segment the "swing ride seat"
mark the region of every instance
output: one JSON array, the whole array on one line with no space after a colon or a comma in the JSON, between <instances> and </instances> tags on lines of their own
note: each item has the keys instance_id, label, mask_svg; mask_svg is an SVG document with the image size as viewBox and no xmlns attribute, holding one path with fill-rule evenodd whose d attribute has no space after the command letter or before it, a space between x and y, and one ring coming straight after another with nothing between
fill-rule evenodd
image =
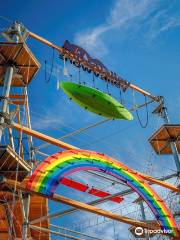
<instances>
[{"instance_id":1,"label":"swing ride seat","mask_svg":"<svg viewBox=\"0 0 180 240\"><path fill-rule=\"evenodd\" d=\"M25 43L12 43L8 42L8 43L1 42L0 45L0 86L4 85L3 84L5 72L8 64L12 64L15 68L12 81L12 86L19 87L23 87L28 85L37 72L40 67L40 64L31 51L27 46Z\"/></svg>"},{"instance_id":2,"label":"swing ride seat","mask_svg":"<svg viewBox=\"0 0 180 240\"><path fill-rule=\"evenodd\" d=\"M170 144L172 142L173 142L177 145L176 146L178 153L180 153L180 124L164 124L148 139L149 142L157 154L172 154L172 150Z\"/></svg>"},{"instance_id":3,"label":"swing ride seat","mask_svg":"<svg viewBox=\"0 0 180 240\"><path fill-rule=\"evenodd\" d=\"M132 120L133 118L132 114L122 105L116 100L109 95L98 90L94 88L75 83L62 81L60 84L60 86L67 95L75 102L83 108L84 108L89 111L103 116L107 118L113 119L117 119Z\"/></svg>"}]
</instances>

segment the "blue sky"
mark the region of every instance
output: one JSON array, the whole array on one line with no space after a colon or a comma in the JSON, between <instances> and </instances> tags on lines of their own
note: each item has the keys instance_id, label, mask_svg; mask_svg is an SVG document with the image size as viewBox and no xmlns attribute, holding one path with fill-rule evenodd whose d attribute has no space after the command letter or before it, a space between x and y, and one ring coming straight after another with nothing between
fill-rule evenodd
<instances>
[{"instance_id":1,"label":"blue sky","mask_svg":"<svg viewBox=\"0 0 180 240\"><path fill-rule=\"evenodd\" d=\"M67 1L18 1L2 0L1 5L1 15L12 21L19 20L31 31L61 46L66 39L85 48L92 57L100 59L109 69L114 71L124 78L155 95L161 95L165 97L167 107L172 123L178 123L180 116L179 112L180 102L180 85L179 81L180 71L179 63L180 59L180 0L174 0L105 0L95 0L89 1L85 0ZM148 169L153 176L160 176L174 172L175 168L172 156L156 156L149 145L147 140L162 123L161 119L151 114L155 105L150 105L149 110L149 123L146 129L141 129L135 114L133 122L115 121L108 123L72 138L67 139L66 141L79 147L102 152L116 158L134 168L146 172ZM59 59L56 52L55 56L53 74L49 83L45 83L44 72L44 62L46 58L48 64L47 68L49 74L52 62L52 50L32 39L28 39L28 43L37 58L41 62L42 68L29 86L30 102L33 128L55 137L59 137L74 130L88 125L100 120L100 117L81 109L72 102L60 91L56 89L57 81L68 79L62 74L63 64ZM123 94L124 103L128 108L132 107L133 95L131 89ZM72 75L74 81L78 81L78 72L67 63L67 68ZM82 72L80 77L90 85L92 84L92 76ZM59 151L56 147L50 146L41 150L49 154ZM100 80L96 78L96 86L106 92L106 85ZM118 90L108 86L114 98L120 99ZM2 29L11 23L0 18L0 28ZM142 103L145 99L135 92L136 103ZM112 226L106 228L109 239L113 239ZM140 113L142 121L146 122L146 113L144 108ZM125 232L121 239L126 239L127 229L126 225L120 225ZM68 189L58 189L59 193L71 194ZM73 197L82 198L75 191ZM69 218L63 222L68 223L73 219ZM36 145L40 144L39 140L34 140ZM94 179L89 178L92 184ZM51 203L51 208L55 206ZM110 206L105 206L110 210ZM85 217L90 216L85 213Z\"/></svg>"}]
</instances>

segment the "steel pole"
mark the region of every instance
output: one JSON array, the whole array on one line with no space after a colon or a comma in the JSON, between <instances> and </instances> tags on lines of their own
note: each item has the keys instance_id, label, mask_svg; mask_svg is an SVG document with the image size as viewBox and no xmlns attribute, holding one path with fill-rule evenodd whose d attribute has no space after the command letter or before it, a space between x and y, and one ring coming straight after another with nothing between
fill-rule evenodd
<instances>
[{"instance_id":1,"label":"steel pole","mask_svg":"<svg viewBox=\"0 0 180 240\"><path fill-rule=\"evenodd\" d=\"M145 211L144 208L143 202L141 199L139 202L141 212L142 220L145 221L146 221ZM149 240L148 234L146 232L145 234L145 239L148 240Z\"/></svg>"},{"instance_id":2,"label":"steel pole","mask_svg":"<svg viewBox=\"0 0 180 240\"><path fill-rule=\"evenodd\" d=\"M1 141L3 130L3 125L5 121L3 114L6 114L7 113L8 99L10 91L11 84L12 82L13 73L14 69L13 71L13 67L14 66L11 65L7 66L6 73L5 73L3 89L2 94L1 110L0 125L0 143Z\"/></svg>"},{"instance_id":3,"label":"steel pole","mask_svg":"<svg viewBox=\"0 0 180 240\"><path fill-rule=\"evenodd\" d=\"M27 238L29 226L29 219L30 201L30 195L28 192L26 200L25 198L24 200L25 206L25 216L22 228L23 228L22 240L26 240ZM27 88L26 86L24 90L25 98L27 103L26 108L26 118L28 127L31 129L30 113L29 108L29 102ZM31 163L30 161L31 167L31 169L33 169L33 164L32 160L35 160L35 155L34 151L30 151L33 149L33 141L32 136L29 136L28 140L29 148L30 155L29 156ZM31 170L29 174L31 175L32 174L32 170Z\"/></svg>"},{"instance_id":4,"label":"steel pole","mask_svg":"<svg viewBox=\"0 0 180 240\"><path fill-rule=\"evenodd\" d=\"M175 142L170 142L171 149L173 153L174 158L177 170L178 177L180 174L180 161L178 153L177 147ZM170 124L170 120L168 116L167 109L166 107L163 107L163 117L164 121L166 124Z\"/></svg>"}]
</instances>

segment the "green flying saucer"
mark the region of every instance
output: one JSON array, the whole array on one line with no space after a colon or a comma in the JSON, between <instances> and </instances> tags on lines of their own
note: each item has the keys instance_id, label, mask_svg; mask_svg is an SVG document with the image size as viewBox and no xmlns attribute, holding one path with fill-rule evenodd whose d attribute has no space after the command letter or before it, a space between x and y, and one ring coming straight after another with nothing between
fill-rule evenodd
<instances>
[{"instance_id":1,"label":"green flying saucer","mask_svg":"<svg viewBox=\"0 0 180 240\"><path fill-rule=\"evenodd\" d=\"M87 110L96 114L101 115L107 118L116 119L132 120L133 118L132 114L122 105L116 100L109 95L98 90L94 88L85 86L80 84L78 84L71 82L61 81L60 86L65 93L75 102L79 105Z\"/></svg>"}]
</instances>

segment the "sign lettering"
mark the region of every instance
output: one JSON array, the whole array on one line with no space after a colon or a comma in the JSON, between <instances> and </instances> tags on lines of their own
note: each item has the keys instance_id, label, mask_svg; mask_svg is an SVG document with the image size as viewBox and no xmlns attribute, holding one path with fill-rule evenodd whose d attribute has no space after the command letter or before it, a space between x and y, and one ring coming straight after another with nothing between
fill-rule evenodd
<instances>
[{"instance_id":1,"label":"sign lettering","mask_svg":"<svg viewBox=\"0 0 180 240\"><path fill-rule=\"evenodd\" d=\"M120 87L125 91L128 87L130 83L120 77L115 73L111 71L108 70L100 60L91 58L89 54L82 48L74 44L72 44L67 40L66 40L63 46L66 52L67 52L74 56L70 58L70 62L76 66L77 67L82 67L83 69L84 70L89 72L93 71L96 76L100 76L100 78L106 81L107 81L113 85ZM71 58L75 57L74 58L74 59Z\"/></svg>"}]
</instances>

